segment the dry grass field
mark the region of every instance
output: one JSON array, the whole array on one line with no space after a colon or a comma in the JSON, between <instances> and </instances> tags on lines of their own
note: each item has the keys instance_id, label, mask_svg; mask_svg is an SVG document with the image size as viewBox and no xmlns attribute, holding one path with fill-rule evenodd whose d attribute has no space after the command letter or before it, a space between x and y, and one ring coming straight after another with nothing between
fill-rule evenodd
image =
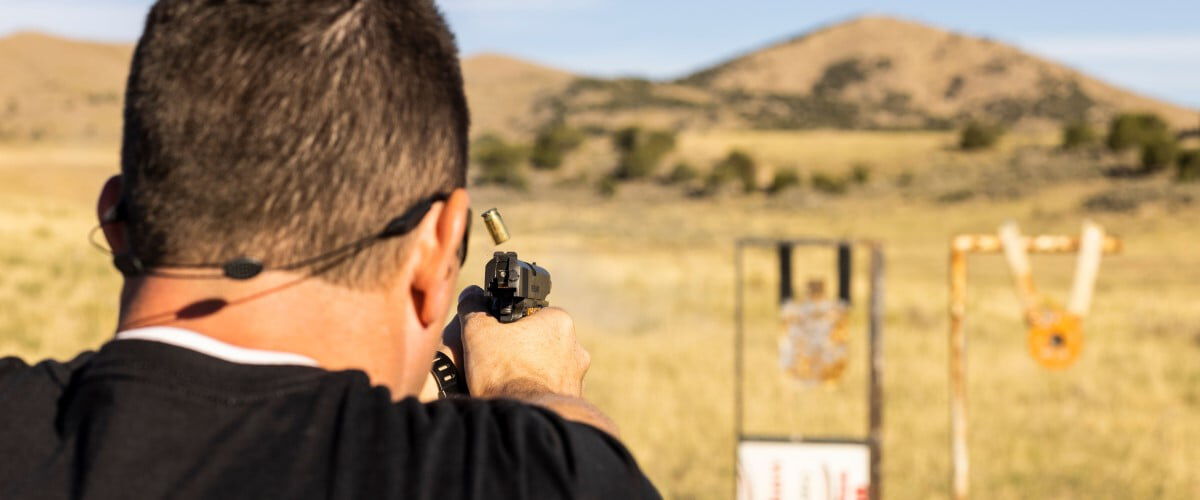
<instances>
[{"instance_id":1,"label":"dry grass field","mask_svg":"<svg viewBox=\"0 0 1200 500\"><path fill-rule=\"evenodd\" d=\"M552 302L571 310L594 361L587 390L591 398L613 415L638 459L668 498L727 498L732 490L732 360L733 240L740 235L877 237L887 243L885 486L887 499L945 498L948 487L946 260L948 238L954 233L991 231L1008 217L1019 220L1027 232L1075 232L1084 216L1078 201L1095 187L1085 183L1047 189L1021 200L945 204L907 199L886 190L801 203L752 197L696 201L650 187L623 189L614 200L601 200L586 191L555 191L531 197L499 190L475 190L476 208L501 207L516 237L506 247L554 271ZM1082 360L1067 372L1053 373L1040 369L1026 356L1017 303L1000 257L977 257L972 261L969 311L972 478L976 498L1200 498L1200 267L1200 209L1161 208L1098 218L1127 242L1125 254L1105 259ZM118 276L85 239L93 223L93 194L117 166L115 149L6 149L0 149L0 351L28 358L65 358L105 342L114 325ZM751 255L748 271L751 363L760 366L747 416L753 431L810 434L859 434L865 429L861 356L838 387L798 390L785 385L774 367L774 342L779 330L772 295L776 285L769 251ZM1065 256L1035 259L1035 274L1046 291L1066 294L1073 261ZM485 237L476 237L463 284L476 280L491 249ZM827 272L832 255L806 252L797 263L800 277ZM893 145L897 152L941 147L946 138L935 135ZM863 355L860 310L854 319L855 355ZM732 137L726 141L785 141L768 137ZM683 144L701 147L707 140L685 138ZM835 157L822 162L848 163L849 157ZM818 142L849 140L832 135ZM864 158L881 164L891 157Z\"/></svg>"}]
</instances>

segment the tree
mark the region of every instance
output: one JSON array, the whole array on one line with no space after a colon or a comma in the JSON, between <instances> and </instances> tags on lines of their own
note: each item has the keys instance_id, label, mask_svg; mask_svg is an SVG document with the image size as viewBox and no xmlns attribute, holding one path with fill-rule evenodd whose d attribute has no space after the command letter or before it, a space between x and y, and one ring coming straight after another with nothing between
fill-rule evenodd
<instances>
[{"instance_id":1,"label":"tree","mask_svg":"<svg viewBox=\"0 0 1200 500\"><path fill-rule=\"evenodd\" d=\"M475 141L472 148L472 160L479 168L479 173L475 182L483 185L493 184L523 189L527 186L527 180L520 168L527 155L525 148L515 144L509 144L499 137L494 135L485 135Z\"/></svg>"},{"instance_id":2,"label":"tree","mask_svg":"<svg viewBox=\"0 0 1200 500\"><path fill-rule=\"evenodd\" d=\"M1142 168L1144 172L1150 173L1159 171L1167 167L1174 161L1177 154L1178 147L1176 141L1172 138L1152 141L1142 145L1141 154L1141 158Z\"/></svg>"},{"instance_id":3,"label":"tree","mask_svg":"<svg viewBox=\"0 0 1200 500\"><path fill-rule=\"evenodd\" d=\"M1062 133L1062 150L1075 150L1091 146L1098 142L1098 135L1093 127L1086 122L1082 122L1067 123L1063 126Z\"/></svg>"},{"instance_id":4,"label":"tree","mask_svg":"<svg viewBox=\"0 0 1200 500\"><path fill-rule=\"evenodd\" d=\"M748 153L734 149L726 157L714 165L710 179L716 179L720 185L730 180L735 179L741 181L743 192L749 193L757 190L757 166L755 161Z\"/></svg>"},{"instance_id":5,"label":"tree","mask_svg":"<svg viewBox=\"0 0 1200 500\"><path fill-rule=\"evenodd\" d=\"M813 188L823 193L834 195L841 195L846 193L848 189L848 183L846 179L822 172L813 173L812 182Z\"/></svg>"},{"instance_id":6,"label":"tree","mask_svg":"<svg viewBox=\"0 0 1200 500\"><path fill-rule=\"evenodd\" d=\"M1177 168L1176 179L1181 182L1193 182L1200 181L1200 149L1192 149L1179 154L1177 160Z\"/></svg>"},{"instance_id":7,"label":"tree","mask_svg":"<svg viewBox=\"0 0 1200 500\"><path fill-rule=\"evenodd\" d=\"M997 126L985 124L977 121L971 121L961 130L959 144L961 149L965 151L974 151L988 149L994 146L1003 134L1003 130Z\"/></svg>"},{"instance_id":8,"label":"tree","mask_svg":"<svg viewBox=\"0 0 1200 500\"><path fill-rule=\"evenodd\" d=\"M866 185L870 180L872 171L871 166L865 163L856 163L852 168L849 178L851 182L857 185Z\"/></svg>"},{"instance_id":9,"label":"tree","mask_svg":"<svg viewBox=\"0 0 1200 500\"><path fill-rule=\"evenodd\" d=\"M792 188L797 187L801 184L801 179L797 171L793 168L784 168L775 172L772 181L767 189L767 193L773 196Z\"/></svg>"},{"instance_id":10,"label":"tree","mask_svg":"<svg viewBox=\"0 0 1200 500\"><path fill-rule=\"evenodd\" d=\"M698 172L689 164L685 162L681 162L676 164L664 180L665 184L674 184L687 183L695 180L698 176Z\"/></svg>"},{"instance_id":11,"label":"tree","mask_svg":"<svg viewBox=\"0 0 1200 500\"><path fill-rule=\"evenodd\" d=\"M1149 144L1161 141L1171 136L1168 124L1160 117L1152 113L1127 113L1116 116L1111 120L1106 143L1109 149L1115 152L1119 152L1134 148L1141 148Z\"/></svg>"},{"instance_id":12,"label":"tree","mask_svg":"<svg viewBox=\"0 0 1200 500\"><path fill-rule=\"evenodd\" d=\"M618 188L618 184L616 179L610 176L605 176L598 181L596 185L596 191L599 196L606 198L611 198L616 195Z\"/></svg>"},{"instance_id":13,"label":"tree","mask_svg":"<svg viewBox=\"0 0 1200 500\"><path fill-rule=\"evenodd\" d=\"M560 123L556 123L544 128L537 134L530 155L530 161L533 167L546 170L556 169L561 166L566 155L578 148L584 142L584 134L579 130Z\"/></svg>"},{"instance_id":14,"label":"tree","mask_svg":"<svg viewBox=\"0 0 1200 500\"><path fill-rule=\"evenodd\" d=\"M653 174L665 156L675 148L675 134L667 131L645 131L636 127L630 127L616 131L613 137L613 144L619 155L618 164L613 176L619 180L628 180L646 178Z\"/></svg>"}]
</instances>

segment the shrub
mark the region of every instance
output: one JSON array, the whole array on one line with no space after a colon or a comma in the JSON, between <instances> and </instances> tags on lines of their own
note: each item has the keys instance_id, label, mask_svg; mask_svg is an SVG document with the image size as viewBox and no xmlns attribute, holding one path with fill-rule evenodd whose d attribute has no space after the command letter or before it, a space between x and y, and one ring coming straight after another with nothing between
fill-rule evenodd
<instances>
[{"instance_id":1,"label":"shrub","mask_svg":"<svg viewBox=\"0 0 1200 500\"><path fill-rule=\"evenodd\" d=\"M549 126L540 131L535 139L530 155L530 162L537 169L556 169L560 167L566 155L578 148L584 140L584 134L580 130L558 123Z\"/></svg>"},{"instance_id":2,"label":"shrub","mask_svg":"<svg viewBox=\"0 0 1200 500\"><path fill-rule=\"evenodd\" d=\"M670 184L688 183L698 178L699 174L691 165L685 162L681 162L676 164L668 175L664 180L665 183Z\"/></svg>"},{"instance_id":3,"label":"shrub","mask_svg":"<svg viewBox=\"0 0 1200 500\"><path fill-rule=\"evenodd\" d=\"M767 188L767 193L771 195L776 195L794 187L798 187L801 183L801 179L797 171L793 168L786 168L776 171L770 184Z\"/></svg>"},{"instance_id":4,"label":"shrub","mask_svg":"<svg viewBox=\"0 0 1200 500\"><path fill-rule=\"evenodd\" d=\"M493 135L486 135L473 142L471 156L473 161L479 168L479 174L475 182L483 185L492 184L524 189L527 185L527 181L520 167L527 155L525 148L515 144L509 144L500 137Z\"/></svg>"},{"instance_id":5,"label":"shrub","mask_svg":"<svg viewBox=\"0 0 1200 500\"><path fill-rule=\"evenodd\" d=\"M744 192L749 193L757 190L757 166L753 158L748 154L740 150L733 150L713 167L713 175L724 181L735 179L740 180Z\"/></svg>"},{"instance_id":6,"label":"shrub","mask_svg":"<svg viewBox=\"0 0 1200 500\"><path fill-rule=\"evenodd\" d=\"M597 194L608 199L616 195L619 186L617 179L611 176L606 176L597 181L596 190Z\"/></svg>"},{"instance_id":7,"label":"shrub","mask_svg":"<svg viewBox=\"0 0 1200 500\"><path fill-rule=\"evenodd\" d=\"M1194 149L1179 153L1177 160L1177 166L1176 179L1181 182L1191 182L1200 181L1200 149Z\"/></svg>"},{"instance_id":8,"label":"shrub","mask_svg":"<svg viewBox=\"0 0 1200 500\"><path fill-rule=\"evenodd\" d=\"M634 126L617 131L613 137L613 143L619 154L618 164L614 176L620 180L640 179L652 175L664 157L675 148L675 133L664 131L656 131L646 132Z\"/></svg>"},{"instance_id":9,"label":"shrub","mask_svg":"<svg viewBox=\"0 0 1200 500\"><path fill-rule=\"evenodd\" d=\"M1100 212L1129 212L1137 210L1144 204L1163 200L1166 196L1162 190L1151 186L1135 186L1131 187L1123 186L1096 193L1084 200L1083 205L1086 210Z\"/></svg>"},{"instance_id":10,"label":"shrub","mask_svg":"<svg viewBox=\"0 0 1200 500\"><path fill-rule=\"evenodd\" d=\"M1170 136L1169 128L1165 121L1157 115L1150 113L1131 114L1127 113L1114 117L1110 124L1106 143L1110 150L1118 152L1160 141Z\"/></svg>"},{"instance_id":11,"label":"shrub","mask_svg":"<svg viewBox=\"0 0 1200 500\"><path fill-rule=\"evenodd\" d=\"M838 177L822 172L818 172L813 174L811 183L813 188L823 193L834 195L840 195L845 193L848 189L848 184L847 179Z\"/></svg>"},{"instance_id":12,"label":"shrub","mask_svg":"<svg viewBox=\"0 0 1200 500\"><path fill-rule=\"evenodd\" d=\"M1150 173L1159 171L1167 167L1173 163L1177 154L1177 144L1174 139L1160 139L1143 144L1141 148L1141 165L1144 172Z\"/></svg>"},{"instance_id":13,"label":"shrub","mask_svg":"<svg viewBox=\"0 0 1200 500\"><path fill-rule=\"evenodd\" d=\"M1003 134L1003 130L999 126L989 125L975 121L971 121L962 130L960 134L959 147L965 151L973 151L987 149L993 147L998 141Z\"/></svg>"},{"instance_id":14,"label":"shrub","mask_svg":"<svg viewBox=\"0 0 1200 500\"><path fill-rule=\"evenodd\" d=\"M1064 125L1062 132L1062 149L1067 150L1075 150L1091 146L1097 143L1098 137L1096 131L1087 122L1075 122Z\"/></svg>"},{"instance_id":15,"label":"shrub","mask_svg":"<svg viewBox=\"0 0 1200 500\"><path fill-rule=\"evenodd\" d=\"M865 163L856 163L852 168L849 179L853 184L860 185L864 185L870 182L872 170L871 166Z\"/></svg>"}]
</instances>

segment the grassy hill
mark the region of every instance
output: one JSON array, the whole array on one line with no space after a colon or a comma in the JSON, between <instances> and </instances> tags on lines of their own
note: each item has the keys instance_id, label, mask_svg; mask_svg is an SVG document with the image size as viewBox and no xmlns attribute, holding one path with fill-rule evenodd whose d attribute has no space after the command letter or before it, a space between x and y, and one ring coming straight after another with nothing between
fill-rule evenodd
<instances>
[{"instance_id":1,"label":"grassy hill","mask_svg":"<svg viewBox=\"0 0 1200 500\"><path fill-rule=\"evenodd\" d=\"M0 142L84 142L111 143L119 139L121 107L132 47L127 45L80 42L34 33L19 33L0 40L0 100Z\"/></svg>"}]
</instances>

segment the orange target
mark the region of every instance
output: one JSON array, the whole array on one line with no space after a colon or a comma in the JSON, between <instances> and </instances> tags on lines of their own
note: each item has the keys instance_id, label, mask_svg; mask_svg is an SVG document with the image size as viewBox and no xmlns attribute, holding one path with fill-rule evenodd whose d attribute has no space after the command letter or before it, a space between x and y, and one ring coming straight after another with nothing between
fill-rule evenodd
<instances>
[{"instance_id":1,"label":"orange target","mask_svg":"<svg viewBox=\"0 0 1200 500\"><path fill-rule=\"evenodd\" d=\"M1040 320L1030 328L1027 337L1027 341L1030 354L1041 365L1050 369L1064 369L1070 366L1079 358L1083 343L1083 335L1080 317L1060 310L1052 310L1044 314Z\"/></svg>"}]
</instances>

